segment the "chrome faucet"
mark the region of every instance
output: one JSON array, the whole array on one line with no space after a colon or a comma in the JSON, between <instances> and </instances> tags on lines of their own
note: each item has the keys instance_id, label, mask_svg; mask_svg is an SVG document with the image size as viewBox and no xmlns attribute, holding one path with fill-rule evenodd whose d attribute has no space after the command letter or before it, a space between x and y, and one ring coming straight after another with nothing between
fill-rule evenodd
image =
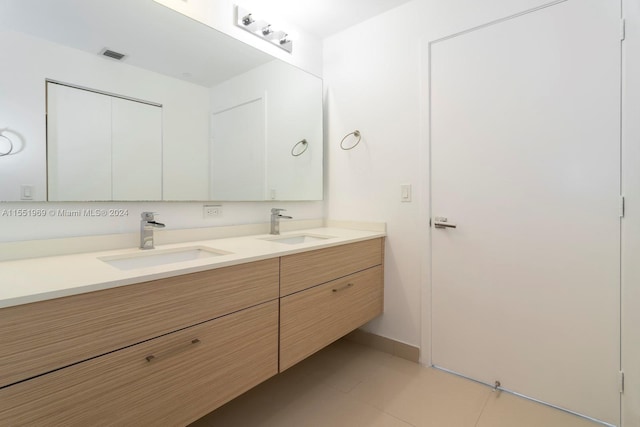
<instances>
[{"instance_id":1,"label":"chrome faucet","mask_svg":"<svg viewBox=\"0 0 640 427\"><path fill-rule=\"evenodd\" d=\"M166 224L156 222L154 216L157 213L151 212L142 212L141 216L140 229L140 249L154 249L154 228L164 228Z\"/></svg>"},{"instance_id":2,"label":"chrome faucet","mask_svg":"<svg viewBox=\"0 0 640 427\"><path fill-rule=\"evenodd\" d=\"M279 229L280 224L279 222L280 218L291 219L293 218L290 216L281 215L280 212L285 211L287 209L273 208L271 210L271 225L270 234L275 235L280 235L280 227Z\"/></svg>"}]
</instances>

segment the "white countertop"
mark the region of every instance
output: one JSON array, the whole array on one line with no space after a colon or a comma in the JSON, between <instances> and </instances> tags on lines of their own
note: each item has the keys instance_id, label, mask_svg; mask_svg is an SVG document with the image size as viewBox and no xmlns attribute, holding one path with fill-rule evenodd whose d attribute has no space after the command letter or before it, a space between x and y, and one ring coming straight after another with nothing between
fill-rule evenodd
<instances>
[{"instance_id":1,"label":"white countertop","mask_svg":"<svg viewBox=\"0 0 640 427\"><path fill-rule=\"evenodd\" d=\"M121 270L102 261L98 258L139 253L140 249L136 248L105 251L0 262L0 308L18 305L164 278L277 257L385 236L384 232L331 227L323 227L282 233L281 237L305 234L329 236L332 238L296 244L286 244L262 239L276 237L267 234L161 245L156 245L156 250L173 249L200 246L230 253L223 255L131 270Z\"/></svg>"}]
</instances>

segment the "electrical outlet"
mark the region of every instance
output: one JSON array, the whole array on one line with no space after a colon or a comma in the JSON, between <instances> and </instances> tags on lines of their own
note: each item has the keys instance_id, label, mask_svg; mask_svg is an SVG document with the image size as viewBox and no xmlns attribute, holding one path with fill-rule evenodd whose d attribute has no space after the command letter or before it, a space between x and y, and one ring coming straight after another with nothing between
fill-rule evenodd
<instances>
[{"instance_id":1,"label":"electrical outlet","mask_svg":"<svg viewBox=\"0 0 640 427\"><path fill-rule=\"evenodd\" d=\"M204 218L213 218L222 216L222 206L220 205L204 205L203 210L203 214Z\"/></svg>"}]
</instances>

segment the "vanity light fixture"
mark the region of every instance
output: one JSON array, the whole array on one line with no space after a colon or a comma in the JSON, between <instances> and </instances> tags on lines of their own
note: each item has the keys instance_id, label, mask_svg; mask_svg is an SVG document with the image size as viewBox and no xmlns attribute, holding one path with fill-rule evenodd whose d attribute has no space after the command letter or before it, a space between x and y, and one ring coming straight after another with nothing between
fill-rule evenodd
<instances>
[{"instance_id":1,"label":"vanity light fixture","mask_svg":"<svg viewBox=\"0 0 640 427\"><path fill-rule=\"evenodd\" d=\"M263 20L257 20L251 12L237 5L236 6L236 16L235 25L281 48L290 53L292 52L293 42L288 38L288 34L281 30L274 30L271 25Z\"/></svg>"},{"instance_id":2,"label":"vanity light fixture","mask_svg":"<svg viewBox=\"0 0 640 427\"><path fill-rule=\"evenodd\" d=\"M255 22L256 21L252 18L252 14L250 13L245 16L242 17L242 23L244 26L248 26Z\"/></svg>"},{"instance_id":3,"label":"vanity light fixture","mask_svg":"<svg viewBox=\"0 0 640 427\"><path fill-rule=\"evenodd\" d=\"M288 39L287 38L288 34L285 33L283 37L279 40L279 42L281 45L289 43L291 43L292 42Z\"/></svg>"}]
</instances>

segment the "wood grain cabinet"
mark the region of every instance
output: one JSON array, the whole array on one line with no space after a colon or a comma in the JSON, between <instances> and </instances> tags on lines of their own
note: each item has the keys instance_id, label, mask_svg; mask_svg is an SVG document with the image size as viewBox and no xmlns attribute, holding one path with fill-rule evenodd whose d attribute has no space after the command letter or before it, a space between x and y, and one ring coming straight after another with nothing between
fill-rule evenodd
<instances>
[{"instance_id":1,"label":"wood grain cabinet","mask_svg":"<svg viewBox=\"0 0 640 427\"><path fill-rule=\"evenodd\" d=\"M230 313L247 307L278 298L279 263L277 258L233 266L61 298L0 309L0 387L54 370L93 357Z\"/></svg>"},{"instance_id":2,"label":"wood grain cabinet","mask_svg":"<svg viewBox=\"0 0 640 427\"><path fill-rule=\"evenodd\" d=\"M104 426L141 425L184 426L196 420L263 381L296 363L380 314L383 309L383 238L355 243L104 290L0 309L0 426Z\"/></svg>"},{"instance_id":3,"label":"wood grain cabinet","mask_svg":"<svg viewBox=\"0 0 640 427\"><path fill-rule=\"evenodd\" d=\"M0 388L0 425L15 426L162 425L187 425L278 372L278 314L279 262L277 258L40 302L0 309L0 373L4 387Z\"/></svg>"},{"instance_id":4,"label":"wood grain cabinet","mask_svg":"<svg viewBox=\"0 0 640 427\"><path fill-rule=\"evenodd\" d=\"M383 238L364 241L281 257L280 280L280 297L284 296L366 269L383 263Z\"/></svg>"},{"instance_id":5,"label":"wood grain cabinet","mask_svg":"<svg viewBox=\"0 0 640 427\"><path fill-rule=\"evenodd\" d=\"M285 370L382 313L383 309L383 257L384 239L375 239L336 247L287 256L281 259L280 341L280 372Z\"/></svg>"},{"instance_id":6,"label":"wood grain cabinet","mask_svg":"<svg viewBox=\"0 0 640 427\"><path fill-rule=\"evenodd\" d=\"M183 426L192 422L277 373L278 302L272 301L90 360L0 390L0 425L13 426L122 426L126 425Z\"/></svg>"}]
</instances>

